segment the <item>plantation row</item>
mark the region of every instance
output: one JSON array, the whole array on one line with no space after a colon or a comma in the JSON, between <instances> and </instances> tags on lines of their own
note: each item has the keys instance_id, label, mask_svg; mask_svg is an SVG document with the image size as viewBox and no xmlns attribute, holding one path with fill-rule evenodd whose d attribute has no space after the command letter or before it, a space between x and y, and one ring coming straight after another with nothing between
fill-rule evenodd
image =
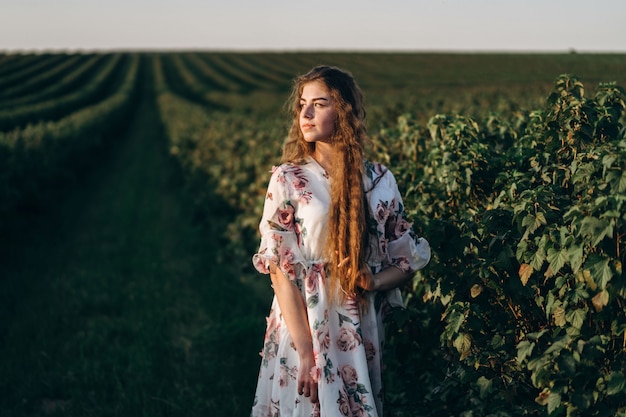
<instances>
[{"instance_id":1,"label":"plantation row","mask_svg":"<svg viewBox=\"0 0 626 417\"><path fill-rule=\"evenodd\" d=\"M88 57L67 57L65 61L56 56L41 58L33 64L57 62L58 66L13 85L21 76L20 70L30 74L18 65L13 73L4 68L2 81L11 84L2 94L4 106L0 111L0 125L4 131L0 131L0 213L6 213L19 204L29 204L38 199L42 190L71 172L89 167L94 160L90 153L101 144L103 138L122 123L135 98L140 60L139 54L128 55L116 54ZM52 81L64 71L68 72L61 80L51 84L42 84L49 74ZM68 61L77 67L75 71L69 70Z\"/></svg>"},{"instance_id":2,"label":"plantation row","mask_svg":"<svg viewBox=\"0 0 626 417\"><path fill-rule=\"evenodd\" d=\"M625 98L623 88L626 57L619 55L542 55L334 54L249 54L192 52L94 56L0 56L0 115L26 115L6 117L13 130L0 133L0 209L8 209L41 188L48 177L58 175L69 159L79 160L109 128L119 124L132 104L140 61L153 70L158 109L169 140L169 151L183 169L199 213L215 213L216 206L235 215L228 231L232 252L246 262L258 242L256 231L271 166L277 164L289 121L282 112L292 77L321 62L352 70L367 96L371 159L382 161L393 170L417 228L432 243L434 260L404 292L409 308L393 313L387 356L388 399L396 415L451 416L489 415L494 416L551 415L585 416L626 415L626 329L624 263L626 176ZM560 73L577 73L581 78L562 76L555 80ZM55 99L63 110L53 111Z\"/></svg>"}]
</instances>

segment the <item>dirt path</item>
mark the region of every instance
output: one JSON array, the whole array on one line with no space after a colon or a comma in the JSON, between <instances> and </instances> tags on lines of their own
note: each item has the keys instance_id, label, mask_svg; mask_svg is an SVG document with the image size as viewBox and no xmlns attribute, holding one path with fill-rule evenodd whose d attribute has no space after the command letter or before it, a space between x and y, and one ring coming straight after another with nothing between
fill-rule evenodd
<instances>
[{"instance_id":1,"label":"dirt path","mask_svg":"<svg viewBox=\"0 0 626 417\"><path fill-rule=\"evenodd\" d=\"M216 254L222 249L210 235L218 235L226 219L217 218L210 229L194 226L191 199L183 190L180 173L168 154L155 103L149 59L142 64L140 102L125 132L116 139L115 147L101 158L96 169L81 178L51 207L21 219L10 237L12 243L4 246L0 279L0 406L6 416L63 414L81 416L120 415L243 416L249 413L258 366L263 324L269 300L254 293L238 279L247 260L234 260L238 265L225 265Z\"/></svg>"}]
</instances>

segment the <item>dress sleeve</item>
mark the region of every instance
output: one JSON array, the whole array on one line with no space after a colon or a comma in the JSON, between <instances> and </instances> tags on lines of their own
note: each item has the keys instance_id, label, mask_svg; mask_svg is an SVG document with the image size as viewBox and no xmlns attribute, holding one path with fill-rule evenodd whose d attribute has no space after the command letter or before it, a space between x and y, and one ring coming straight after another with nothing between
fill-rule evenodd
<instances>
[{"instance_id":1,"label":"dress sleeve","mask_svg":"<svg viewBox=\"0 0 626 417\"><path fill-rule=\"evenodd\" d=\"M291 200L285 173L281 167L276 167L273 172L267 189L262 218L259 227L261 242L257 253L253 255L252 261L254 266L260 273L269 274L269 261L274 262L290 280L294 280L300 275L306 264L299 247L299 236L296 229L296 214L297 202Z\"/></svg>"},{"instance_id":2,"label":"dress sleeve","mask_svg":"<svg viewBox=\"0 0 626 417\"><path fill-rule=\"evenodd\" d=\"M393 193L393 199L390 205L390 211L385 226L385 236L388 242L388 255L392 265L407 273L412 273L425 267L429 262L431 255L431 250L428 241L422 237L418 237L407 218L401 195L394 177L390 170L383 174L387 177L388 185Z\"/></svg>"}]
</instances>

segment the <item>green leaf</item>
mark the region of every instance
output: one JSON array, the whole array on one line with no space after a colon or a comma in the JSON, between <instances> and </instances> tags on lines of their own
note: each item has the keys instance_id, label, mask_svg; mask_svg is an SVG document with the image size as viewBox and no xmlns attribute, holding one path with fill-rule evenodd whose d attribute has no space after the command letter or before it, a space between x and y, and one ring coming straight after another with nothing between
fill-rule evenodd
<instances>
[{"instance_id":1,"label":"green leaf","mask_svg":"<svg viewBox=\"0 0 626 417\"><path fill-rule=\"evenodd\" d=\"M520 364L528 357L530 357L535 346L535 343L527 340L522 340L524 341L519 342L517 346L517 360L518 364Z\"/></svg>"},{"instance_id":2,"label":"green leaf","mask_svg":"<svg viewBox=\"0 0 626 417\"><path fill-rule=\"evenodd\" d=\"M557 363L560 371L565 377L571 378L576 375L576 361L572 353L568 352L562 352L560 356L557 359Z\"/></svg>"},{"instance_id":3,"label":"green leaf","mask_svg":"<svg viewBox=\"0 0 626 417\"><path fill-rule=\"evenodd\" d=\"M561 305L557 303L553 293L549 291L547 298L545 312L546 310L546 318L549 318L552 314L555 307L556 304L556 306Z\"/></svg>"},{"instance_id":4,"label":"green leaf","mask_svg":"<svg viewBox=\"0 0 626 417\"><path fill-rule=\"evenodd\" d=\"M605 289L608 283L612 279L613 273L609 264L610 260L609 258L605 258L596 254L589 256L589 257L585 263L585 266L589 269L594 281L597 285L600 290Z\"/></svg>"},{"instance_id":5,"label":"green leaf","mask_svg":"<svg viewBox=\"0 0 626 417\"><path fill-rule=\"evenodd\" d=\"M461 355L461 359L464 359L469 353L472 344L471 339L469 335L463 333L458 335L454 340L453 345Z\"/></svg>"},{"instance_id":6,"label":"green leaf","mask_svg":"<svg viewBox=\"0 0 626 417\"><path fill-rule=\"evenodd\" d=\"M543 248L538 248L538 249L533 255L531 259L530 265L532 266L535 271L540 271L546 258L545 252Z\"/></svg>"},{"instance_id":7,"label":"green leaf","mask_svg":"<svg viewBox=\"0 0 626 417\"><path fill-rule=\"evenodd\" d=\"M592 299L592 303L596 311L596 312L600 312L607 305L609 301L609 293L606 289L597 293Z\"/></svg>"},{"instance_id":8,"label":"green leaf","mask_svg":"<svg viewBox=\"0 0 626 417\"><path fill-rule=\"evenodd\" d=\"M571 338L567 336L565 336L555 342L545 351L545 355L548 355L556 352L558 356L559 352L565 348L566 348L567 344L570 342Z\"/></svg>"},{"instance_id":9,"label":"green leaf","mask_svg":"<svg viewBox=\"0 0 626 417\"><path fill-rule=\"evenodd\" d=\"M568 251L564 249L558 250L551 247L548 251L547 258L553 275L556 275L561 268L565 265L569 258L567 252Z\"/></svg>"},{"instance_id":10,"label":"green leaf","mask_svg":"<svg viewBox=\"0 0 626 417\"><path fill-rule=\"evenodd\" d=\"M531 381L535 387L540 387L553 380L554 376L553 372L551 369L551 365L550 356L544 355L533 359L528 362L527 368L532 371L531 376Z\"/></svg>"},{"instance_id":11,"label":"green leaf","mask_svg":"<svg viewBox=\"0 0 626 417\"><path fill-rule=\"evenodd\" d=\"M344 315L340 313L336 313L338 314L339 322L340 327L344 322L348 322L353 324L357 324L348 316ZM311 298L313 298L312 296Z\"/></svg>"},{"instance_id":12,"label":"green leaf","mask_svg":"<svg viewBox=\"0 0 626 417\"><path fill-rule=\"evenodd\" d=\"M621 177L620 175L619 181L612 182L611 185L615 192L623 193L626 192L626 171L623 171Z\"/></svg>"},{"instance_id":13,"label":"green leaf","mask_svg":"<svg viewBox=\"0 0 626 417\"><path fill-rule=\"evenodd\" d=\"M477 384L479 388L479 393L481 398L485 398L492 390L493 383L491 379L487 379L486 377L482 376L477 379Z\"/></svg>"},{"instance_id":14,"label":"green leaf","mask_svg":"<svg viewBox=\"0 0 626 417\"><path fill-rule=\"evenodd\" d=\"M526 229L524 237L527 237L538 229L542 225L546 225L547 221L544 214L541 212L537 212L535 215L529 214L523 218L522 223L522 227L525 227Z\"/></svg>"},{"instance_id":15,"label":"green leaf","mask_svg":"<svg viewBox=\"0 0 626 417\"><path fill-rule=\"evenodd\" d=\"M615 395L623 392L626 385L626 379L623 373L619 371L614 371L616 372L611 372L608 378L607 395Z\"/></svg>"},{"instance_id":16,"label":"green leaf","mask_svg":"<svg viewBox=\"0 0 626 417\"><path fill-rule=\"evenodd\" d=\"M316 294L308 298L307 299L307 305L310 309L311 308L317 305L319 300L319 296Z\"/></svg>"},{"instance_id":17,"label":"green leaf","mask_svg":"<svg viewBox=\"0 0 626 417\"><path fill-rule=\"evenodd\" d=\"M597 246L606 236L611 237L613 234L613 226L611 222L607 220L599 219L592 216L586 216L581 223L579 234L590 239L592 246Z\"/></svg>"},{"instance_id":18,"label":"green leaf","mask_svg":"<svg viewBox=\"0 0 626 417\"><path fill-rule=\"evenodd\" d=\"M584 260L583 255L583 249L582 245L578 246L572 246L568 248L567 253L569 262L574 273L577 273L581 266Z\"/></svg>"},{"instance_id":19,"label":"green leaf","mask_svg":"<svg viewBox=\"0 0 626 417\"><path fill-rule=\"evenodd\" d=\"M357 392L363 394L368 394L369 392L364 384L357 384Z\"/></svg>"},{"instance_id":20,"label":"green leaf","mask_svg":"<svg viewBox=\"0 0 626 417\"><path fill-rule=\"evenodd\" d=\"M499 334L495 334L492 339L490 343L491 347L492 347L495 349L496 349L504 345L505 343L505 339Z\"/></svg>"},{"instance_id":21,"label":"green leaf","mask_svg":"<svg viewBox=\"0 0 626 417\"><path fill-rule=\"evenodd\" d=\"M543 329L543 330L536 332L529 333L525 336L529 339L536 341L544 334L547 332L547 329Z\"/></svg>"},{"instance_id":22,"label":"green leaf","mask_svg":"<svg viewBox=\"0 0 626 417\"><path fill-rule=\"evenodd\" d=\"M587 314L586 310L580 308L575 310L571 311L566 314L566 320L575 328L580 330L581 329Z\"/></svg>"},{"instance_id":23,"label":"green leaf","mask_svg":"<svg viewBox=\"0 0 626 417\"><path fill-rule=\"evenodd\" d=\"M561 395L557 393L550 393L548 397L548 403L547 407L548 409L548 413L551 414L561 405Z\"/></svg>"}]
</instances>

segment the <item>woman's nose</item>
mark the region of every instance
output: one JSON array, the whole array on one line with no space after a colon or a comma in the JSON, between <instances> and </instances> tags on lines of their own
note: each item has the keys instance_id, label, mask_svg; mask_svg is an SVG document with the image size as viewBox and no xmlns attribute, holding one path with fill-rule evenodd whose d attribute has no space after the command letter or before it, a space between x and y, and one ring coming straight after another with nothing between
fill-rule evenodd
<instances>
[{"instance_id":1,"label":"woman's nose","mask_svg":"<svg viewBox=\"0 0 626 417\"><path fill-rule=\"evenodd\" d=\"M308 119L312 118L313 116L312 106L308 106L304 105L302 109L302 116Z\"/></svg>"}]
</instances>

